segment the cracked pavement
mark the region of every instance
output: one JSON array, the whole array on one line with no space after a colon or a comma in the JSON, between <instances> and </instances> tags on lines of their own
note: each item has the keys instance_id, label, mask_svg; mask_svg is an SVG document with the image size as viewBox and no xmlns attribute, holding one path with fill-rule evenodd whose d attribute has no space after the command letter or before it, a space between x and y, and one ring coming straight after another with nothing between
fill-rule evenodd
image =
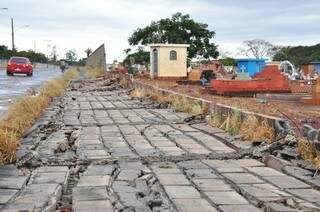
<instances>
[{"instance_id":1,"label":"cracked pavement","mask_svg":"<svg viewBox=\"0 0 320 212\"><path fill-rule=\"evenodd\" d=\"M220 129L212 128L204 123L199 124L185 123L188 114L175 112L170 109L158 109L153 102L131 98L126 90L104 78L100 78L93 80L73 81L62 98L55 101L45 112L36 130L30 132L21 142L21 146L18 151L19 166L9 165L0 168L0 211L7 211L129 211L203 211L247 212L266 211L320 211L320 192L305 182L268 167L258 160L242 157L227 141L228 135Z\"/></svg>"}]
</instances>

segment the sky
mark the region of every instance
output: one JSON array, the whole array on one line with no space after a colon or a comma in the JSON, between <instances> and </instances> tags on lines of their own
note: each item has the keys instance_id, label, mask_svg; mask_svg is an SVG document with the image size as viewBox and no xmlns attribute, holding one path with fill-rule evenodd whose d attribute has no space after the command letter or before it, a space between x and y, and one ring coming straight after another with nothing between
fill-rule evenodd
<instances>
[{"instance_id":1,"label":"sky","mask_svg":"<svg viewBox=\"0 0 320 212\"><path fill-rule=\"evenodd\" d=\"M168 17L177 12L187 13L198 22L207 23L210 29L215 31L216 35L212 41L219 46L220 51L235 57L239 56L238 49L244 40L257 39L263 39L277 45L312 45L320 43L320 0L207 0L77 0L0 0L0 8L5 7L9 10L0 10L0 45L8 45L11 49L11 37L10 18L14 18L15 34L15 45L20 50L34 49L46 54L48 45L50 54L52 46L56 46L59 57L63 59L65 52L69 49L75 49L79 57L85 57L84 50L88 48L95 49L105 42L108 63L114 60L121 60L125 57L123 50L130 47L127 40L136 28L146 26L152 21Z\"/></svg>"}]
</instances>

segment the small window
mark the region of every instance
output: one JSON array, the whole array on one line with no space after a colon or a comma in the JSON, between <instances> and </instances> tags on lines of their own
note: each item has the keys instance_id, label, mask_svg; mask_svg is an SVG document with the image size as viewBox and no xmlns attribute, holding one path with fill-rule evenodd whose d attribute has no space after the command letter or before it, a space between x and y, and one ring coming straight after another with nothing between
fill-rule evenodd
<instances>
[{"instance_id":1,"label":"small window","mask_svg":"<svg viewBox=\"0 0 320 212\"><path fill-rule=\"evenodd\" d=\"M173 50L171 51L170 52L170 60L177 60L177 52Z\"/></svg>"}]
</instances>

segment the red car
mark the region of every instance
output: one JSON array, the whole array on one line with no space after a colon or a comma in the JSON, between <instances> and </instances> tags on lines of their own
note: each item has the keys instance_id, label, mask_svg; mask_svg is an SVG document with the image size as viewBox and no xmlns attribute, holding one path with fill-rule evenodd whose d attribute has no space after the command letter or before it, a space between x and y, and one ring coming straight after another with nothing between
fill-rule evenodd
<instances>
[{"instance_id":1,"label":"red car","mask_svg":"<svg viewBox=\"0 0 320 212\"><path fill-rule=\"evenodd\" d=\"M11 57L7 65L7 75L11 75L11 77L14 73L25 74L28 76L32 76L33 74L33 67L29 59L25 57Z\"/></svg>"}]
</instances>

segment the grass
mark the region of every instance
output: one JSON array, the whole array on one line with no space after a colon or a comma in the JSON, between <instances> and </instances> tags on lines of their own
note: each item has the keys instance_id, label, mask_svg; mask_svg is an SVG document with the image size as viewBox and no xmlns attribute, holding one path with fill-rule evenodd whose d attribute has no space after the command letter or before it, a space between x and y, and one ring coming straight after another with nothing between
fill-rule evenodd
<instances>
[{"instance_id":1,"label":"grass","mask_svg":"<svg viewBox=\"0 0 320 212\"><path fill-rule=\"evenodd\" d=\"M244 120L239 131L240 134L243 135L245 139L250 140L256 140L265 139L270 142L274 141L275 139L275 129L271 126L270 126L266 120L263 120L262 122L258 120L256 116L252 115L248 115Z\"/></svg>"},{"instance_id":2,"label":"grass","mask_svg":"<svg viewBox=\"0 0 320 212\"><path fill-rule=\"evenodd\" d=\"M76 69L72 68L67 71L61 76L47 82L43 86L39 91L38 95L32 96L24 96L15 100L13 104L9 108L0 121L0 164L10 163L14 161L16 157L15 156L16 148L19 146L18 141L22 136L24 132L32 126L34 122L42 113L43 109L47 107L53 97L56 97L62 94L68 84L69 80L74 79L78 77L78 73Z\"/></svg>"},{"instance_id":3,"label":"grass","mask_svg":"<svg viewBox=\"0 0 320 212\"><path fill-rule=\"evenodd\" d=\"M192 100L184 96L177 95L173 95L169 97L170 101L171 107L178 111L187 113L195 115L198 114L202 114L204 113L206 109L200 101Z\"/></svg>"},{"instance_id":4,"label":"grass","mask_svg":"<svg viewBox=\"0 0 320 212\"><path fill-rule=\"evenodd\" d=\"M105 71L101 70L103 69L97 68L92 68L86 67L85 70L85 77L88 78L93 78L105 75Z\"/></svg>"},{"instance_id":5,"label":"grass","mask_svg":"<svg viewBox=\"0 0 320 212\"><path fill-rule=\"evenodd\" d=\"M318 173L320 169L320 152L318 151L317 150L314 144L314 143L311 142L304 138L300 138L298 141L298 145L297 149L299 154L304 160L312 163L316 166L317 170L315 174L315 175L318 174Z\"/></svg>"},{"instance_id":6,"label":"grass","mask_svg":"<svg viewBox=\"0 0 320 212\"><path fill-rule=\"evenodd\" d=\"M176 95L165 95L160 92L151 91L141 88L135 88L131 93L132 98L133 97L142 98L148 98L154 101L160 102L167 102L172 106L170 107L178 111L188 113L193 115L202 114L207 112L207 108L199 101L193 100L188 98L184 96Z\"/></svg>"},{"instance_id":7,"label":"grass","mask_svg":"<svg viewBox=\"0 0 320 212\"><path fill-rule=\"evenodd\" d=\"M235 111L229 112L227 117L225 121L221 124L219 128L223 129L228 132L232 135L235 135L239 133L242 123L241 112L237 110L233 110Z\"/></svg>"}]
</instances>

